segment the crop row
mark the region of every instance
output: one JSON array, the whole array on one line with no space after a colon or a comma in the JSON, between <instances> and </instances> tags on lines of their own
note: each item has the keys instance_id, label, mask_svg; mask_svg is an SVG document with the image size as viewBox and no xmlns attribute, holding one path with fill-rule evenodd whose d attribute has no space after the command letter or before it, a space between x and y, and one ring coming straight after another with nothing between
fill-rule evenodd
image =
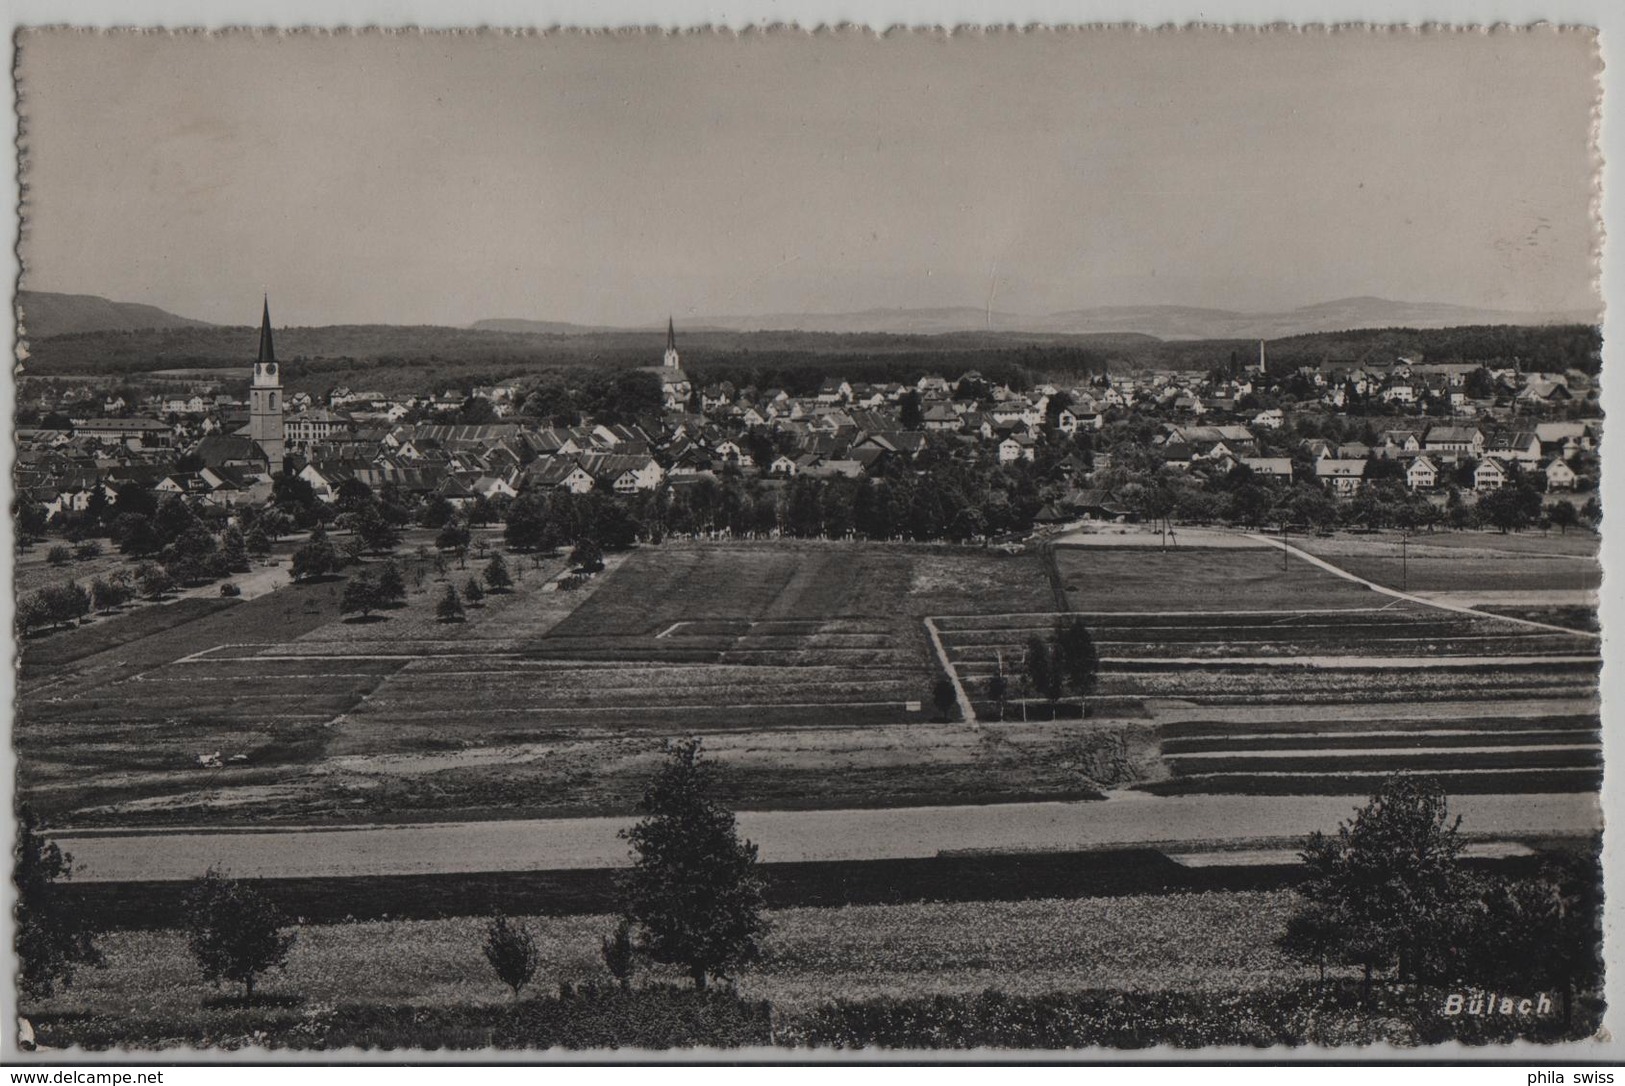
<instances>
[{"instance_id":1,"label":"crop row","mask_svg":"<svg viewBox=\"0 0 1625 1086\"><path fill-rule=\"evenodd\" d=\"M1332 735L1320 734L1311 730L1265 736L1251 735L1229 737L1221 736L1162 740L1161 749L1165 756L1213 752L1273 751L1310 749L1325 750L1411 747L1427 748L1564 745L1583 743L1600 743L1600 732L1594 729L1540 730L1456 731L1416 730L1393 734L1382 731L1350 731Z\"/></svg>"},{"instance_id":2,"label":"crop row","mask_svg":"<svg viewBox=\"0 0 1625 1086\"><path fill-rule=\"evenodd\" d=\"M1160 727L1164 739L1209 736L1220 737L1240 732L1251 734L1310 731L1322 733L1338 731L1361 732L1369 730L1393 731L1468 728L1482 732L1502 729L1529 730L1538 728L1567 729L1595 729L1600 722L1596 713L1544 713L1537 715L1481 715L1476 712L1466 716L1428 714L1420 717L1399 717L1269 720L1249 720L1243 724L1228 720L1187 720L1167 722Z\"/></svg>"},{"instance_id":3,"label":"crop row","mask_svg":"<svg viewBox=\"0 0 1625 1086\"><path fill-rule=\"evenodd\" d=\"M437 732L454 735L462 732L484 734L494 726L528 723L554 728L567 728L580 738L668 735L682 729L718 732L820 728L850 728L926 721L935 710L907 711L903 700L845 703L825 700L815 704L727 705L725 711L714 704L673 704L665 702L644 705L588 707L547 703L500 708L425 708L399 703L380 708L369 701L356 709L355 718L379 717L391 728L419 725L433 726Z\"/></svg>"},{"instance_id":4,"label":"crop row","mask_svg":"<svg viewBox=\"0 0 1625 1086\"><path fill-rule=\"evenodd\" d=\"M1198 777L1177 777L1137 786L1138 790L1160 795L1206 794L1287 795L1371 795L1384 784L1388 774L1363 770L1344 773L1269 775L1235 773ZM1439 769L1426 774L1437 779L1450 795L1481 794L1595 792L1601 787L1601 769L1527 769L1504 772Z\"/></svg>"},{"instance_id":5,"label":"crop row","mask_svg":"<svg viewBox=\"0 0 1625 1086\"><path fill-rule=\"evenodd\" d=\"M1176 776L1192 776L1234 773L1321 774L1343 772L1376 772L1496 769L1575 768L1601 765L1601 749L1590 747L1531 750L1428 750L1404 753L1349 752L1341 755L1298 754L1280 755L1268 753L1234 756L1171 757L1164 759Z\"/></svg>"}]
</instances>

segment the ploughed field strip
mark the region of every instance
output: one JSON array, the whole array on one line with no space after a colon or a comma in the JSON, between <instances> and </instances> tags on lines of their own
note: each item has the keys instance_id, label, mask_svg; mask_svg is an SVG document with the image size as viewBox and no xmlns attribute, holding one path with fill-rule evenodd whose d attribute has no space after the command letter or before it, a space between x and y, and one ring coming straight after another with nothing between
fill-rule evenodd
<instances>
[{"instance_id":1,"label":"ploughed field strip","mask_svg":"<svg viewBox=\"0 0 1625 1086\"><path fill-rule=\"evenodd\" d=\"M1212 706L1213 720L1183 719L1158 726L1167 778L1139 785L1155 793L1361 793L1395 772L1430 772L1457 792L1547 792L1596 790L1600 785L1601 748L1596 696L1600 660L1596 638L1534 629L1495 619L1405 604L1360 610L1127 613L1081 613L1101 657L1096 708L1104 716L1144 706L1157 719L1160 708L1178 706L1181 718ZM999 668L1017 678L1029 636L1049 634L1061 614L934 617L957 675L974 697L983 697L987 681ZM997 707L978 701L978 716L994 720Z\"/></svg>"}]
</instances>

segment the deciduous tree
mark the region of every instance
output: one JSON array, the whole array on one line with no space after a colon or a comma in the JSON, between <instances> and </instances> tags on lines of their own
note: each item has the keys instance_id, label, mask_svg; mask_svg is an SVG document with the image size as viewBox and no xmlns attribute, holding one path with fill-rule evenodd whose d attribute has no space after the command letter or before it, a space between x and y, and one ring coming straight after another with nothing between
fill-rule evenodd
<instances>
[{"instance_id":1,"label":"deciduous tree","mask_svg":"<svg viewBox=\"0 0 1625 1086\"><path fill-rule=\"evenodd\" d=\"M288 922L275 904L245 882L229 878L214 867L192 885L185 898L185 915L188 934L188 947L207 980L217 983L223 980L244 984L246 996L252 998L257 977L272 968L284 968L297 933L283 931Z\"/></svg>"},{"instance_id":2,"label":"deciduous tree","mask_svg":"<svg viewBox=\"0 0 1625 1086\"><path fill-rule=\"evenodd\" d=\"M633 867L624 884L625 914L639 927L639 950L653 960L686 968L697 989L705 988L709 978L722 978L759 956L759 937L764 933L762 883L756 871L757 846L738 837L734 813L711 799L712 766L701 757L700 740L690 738L669 747L668 758L639 803L642 820L621 835L633 845Z\"/></svg>"},{"instance_id":3,"label":"deciduous tree","mask_svg":"<svg viewBox=\"0 0 1625 1086\"><path fill-rule=\"evenodd\" d=\"M20 811L18 840L14 851L16 949L22 990L33 997L49 997L58 986L70 986L80 966L102 967L106 962L96 943L96 933L84 922L81 914L58 898L57 884L71 877L72 857L42 835L43 826L26 804Z\"/></svg>"},{"instance_id":4,"label":"deciduous tree","mask_svg":"<svg viewBox=\"0 0 1625 1086\"><path fill-rule=\"evenodd\" d=\"M533 979L540 961L540 955L533 934L525 926L510 922L507 917L499 915L494 918L488 928L482 949L485 957L500 980L512 989L514 1001L518 1001L521 990Z\"/></svg>"}]
</instances>

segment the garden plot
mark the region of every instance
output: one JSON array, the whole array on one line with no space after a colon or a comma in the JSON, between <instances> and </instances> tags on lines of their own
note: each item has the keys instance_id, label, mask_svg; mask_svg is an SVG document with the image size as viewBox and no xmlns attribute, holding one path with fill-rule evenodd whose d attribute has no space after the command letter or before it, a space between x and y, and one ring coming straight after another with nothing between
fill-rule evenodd
<instances>
[{"instance_id":1,"label":"garden plot","mask_svg":"<svg viewBox=\"0 0 1625 1086\"><path fill-rule=\"evenodd\" d=\"M1465 702L1425 715L1261 722L1183 720L1164 724L1160 730L1163 757L1171 776L1152 788L1162 793L1354 790L1388 772L1423 772L1439 775L1453 791L1536 792L1592 791L1600 784L1601 746L1600 720L1596 712L1563 712L1556 701L1543 713L1539 703L1490 710L1488 704Z\"/></svg>"},{"instance_id":2,"label":"garden plot","mask_svg":"<svg viewBox=\"0 0 1625 1086\"><path fill-rule=\"evenodd\" d=\"M1100 715L1119 716L1138 704L1156 716L1166 707L1229 709L1221 721L1176 719L1160 727L1161 757L1168 777L1144 783L1143 790L1167 794L1198 792L1351 794L1369 790L1390 773L1438 773L1449 788L1472 792L1590 791L1599 786L1601 750L1596 698L1600 660L1595 637L1534 629L1499 619L1397 602L1366 608L1081 613L1102 659L1093 704ZM1063 614L1043 613L935 617L949 663L972 696L984 698L988 680L1001 669L1012 681L1012 699L1024 700L1021 663L1030 636L1048 636ZM999 707L982 702L977 715L992 721ZM1388 705L1389 720L1370 711Z\"/></svg>"}]
</instances>

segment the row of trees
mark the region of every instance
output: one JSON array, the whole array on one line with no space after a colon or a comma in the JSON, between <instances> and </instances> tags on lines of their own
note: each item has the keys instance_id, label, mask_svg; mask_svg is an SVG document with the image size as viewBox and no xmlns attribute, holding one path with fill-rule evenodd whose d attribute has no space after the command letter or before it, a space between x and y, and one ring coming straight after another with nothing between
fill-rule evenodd
<instances>
[{"instance_id":1,"label":"row of trees","mask_svg":"<svg viewBox=\"0 0 1625 1086\"><path fill-rule=\"evenodd\" d=\"M639 960L675 966L684 970L699 990L756 960L765 931L763 885L757 870L757 846L739 838L734 814L715 800L713 765L702 757L700 740L688 739L669 745L667 758L638 805L643 818L620 835L630 843L634 863L620 884L621 917L602 942L605 965L622 986L629 986ZM24 808L16 855L17 947L25 993L39 997L71 984L80 968L105 965L97 934L62 894L62 883L71 877L72 858L44 836L32 812ZM286 965L298 933L281 909L251 885L212 868L186 892L180 921L187 934L187 946L206 981L243 984L245 997L252 998L259 976ZM480 950L499 978L517 996L534 977L542 958L533 931L500 915L492 921Z\"/></svg>"}]
</instances>

